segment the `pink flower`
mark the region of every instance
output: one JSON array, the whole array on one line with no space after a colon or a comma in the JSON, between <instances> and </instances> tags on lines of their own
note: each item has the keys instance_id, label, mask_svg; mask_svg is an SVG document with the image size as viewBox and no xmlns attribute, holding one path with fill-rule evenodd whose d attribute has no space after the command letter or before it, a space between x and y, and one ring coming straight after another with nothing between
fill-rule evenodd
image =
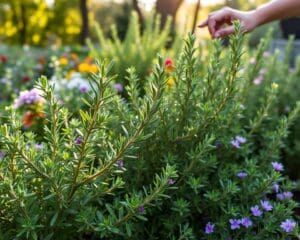
<instances>
[{"instance_id":1,"label":"pink flower","mask_svg":"<svg viewBox=\"0 0 300 240\"><path fill-rule=\"evenodd\" d=\"M259 85L263 82L264 78L263 75L259 75L253 82L255 85Z\"/></svg>"}]
</instances>

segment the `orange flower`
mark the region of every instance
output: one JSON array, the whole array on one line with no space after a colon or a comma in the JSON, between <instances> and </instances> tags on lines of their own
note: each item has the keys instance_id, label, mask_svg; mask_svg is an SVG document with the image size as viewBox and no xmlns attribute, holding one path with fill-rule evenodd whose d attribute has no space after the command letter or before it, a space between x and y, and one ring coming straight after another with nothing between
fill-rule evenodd
<instances>
[{"instance_id":1,"label":"orange flower","mask_svg":"<svg viewBox=\"0 0 300 240\"><path fill-rule=\"evenodd\" d=\"M93 58L91 56L87 56L84 61L85 63L89 63L93 62Z\"/></svg>"},{"instance_id":2,"label":"orange flower","mask_svg":"<svg viewBox=\"0 0 300 240\"><path fill-rule=\"evenodd\" d=\"M34 113L30 111L28 111L24 114L22 122L24 127L27 128L29 128L33 124L35 119L38 118L44 118L45 116L46 115L42 112Z\"/></svg>"},{"instance_id":3,"label":"orange flower","mask_svg":"<svg viewBox=\"0 0 300 240\"><path fill-rule=\"evenodd\" d=\"M78 59L78 55L75 53L71 53L70 55L71 59L76 60Z\"/></svg>"},{"instance_id":4,"label":"orange flower","mask_svg":"<svg viewBox=\"0 0 300 240\"><path fill-rule=\"evenodd\" d=\"M43 57L42 57L38 59L38 63L42 65L45 65L46 63L46 59Z\"/></svg>"}]
</instances>

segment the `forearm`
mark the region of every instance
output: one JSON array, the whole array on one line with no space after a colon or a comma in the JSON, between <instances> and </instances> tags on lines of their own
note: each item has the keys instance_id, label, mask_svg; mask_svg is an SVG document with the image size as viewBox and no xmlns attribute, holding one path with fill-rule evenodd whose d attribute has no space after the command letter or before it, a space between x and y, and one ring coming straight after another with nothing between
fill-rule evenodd
<instances>
[{"instance_id":1,"label":"forearm","mask_svg":"<svg viewBox=\"0 0 300 240\"><path fill-rule=\"evenodd\" d=\"M291 17L300 16L300 0L273 0L271 2L261 6L254 11L253 12L255 24L257 26L276 20L286 19L287 18Z\"/></svg>"}]
</instances>

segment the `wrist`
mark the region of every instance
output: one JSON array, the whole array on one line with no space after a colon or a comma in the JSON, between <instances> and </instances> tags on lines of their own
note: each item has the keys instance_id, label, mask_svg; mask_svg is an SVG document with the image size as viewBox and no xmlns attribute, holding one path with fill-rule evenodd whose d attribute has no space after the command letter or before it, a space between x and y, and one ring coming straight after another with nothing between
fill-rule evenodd
<instances>
[{"instance_id":1,"label":"wrist","mask_svg":"<svg viewBox=\"0 0 300 240\"><path fill-rule=\"evenodd\" d=\"M249 17L251 22L252 28L253 29L254 29L259 26L263 24L263 20L262 15L260 12L260 9L257 9L250 11L250 17Z\"/></svg>"},{"instance_id":2,"label":"wrist","mask_svg":"<svg viewBox=\"0 0 300 240\"><path fill-rule=\"evenodd\" d=\"M256 25L257 26L259 26L267 23L276 19L277 18L276 15L272 9L267 5L262 5L253 11L253 18Z\"/></svg>"}]
</instances>

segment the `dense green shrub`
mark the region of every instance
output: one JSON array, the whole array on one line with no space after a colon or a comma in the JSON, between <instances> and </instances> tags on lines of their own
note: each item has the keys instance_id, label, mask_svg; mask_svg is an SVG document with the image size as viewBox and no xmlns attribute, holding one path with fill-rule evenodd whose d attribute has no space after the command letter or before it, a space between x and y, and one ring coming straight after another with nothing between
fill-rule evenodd
<instances>
[{"instance_id":1,"label":"dense green shrub","mask_svg":"<svg viewBox=\"0 0 300 240\"><path fill-rule=\"evenodd\" d=\"M129 99L121 99L113 89L112 65L99 64L99 73L92 75L90 92L84 102L89 107L87 111L80 111L80 118L73 117L55 97L53 88L43 76L36 86L41 92L48 106L45 111L47 122L41 135L45 137L41 143L35 134L21 131L21 124L13 108L7 109L8 123L1 126L0 134L1 148L0 177L0 238L5 239L213 239L245 239L249 240L282 239L298 235L298 227L293 218L293 209L297 204L291 198L292 185L281 173L284 168L280 161L280 150L287 136L289 127L300 111L300 103L285 117L277 118L267 125L269 112L282 86L271 82L261 86L265 89L264 101L257 103L256 114L250 114L252 108L247 106L247 101L251 98L250 69L246 72L241 71L243 59L243 38L239 30L239 25L235 24L238 33L230 38L230 49L222 51L221 41L216 40L211 44L212 53L207 57L199 56L195 47L195 38L190 34L173 71L167 71L160 57L143 90L139 84L139 76L134 68L127 69L127 77L129 84L126 88ZM256 75L259 67L251 72Z\"/></svg>"}]
</instances>

